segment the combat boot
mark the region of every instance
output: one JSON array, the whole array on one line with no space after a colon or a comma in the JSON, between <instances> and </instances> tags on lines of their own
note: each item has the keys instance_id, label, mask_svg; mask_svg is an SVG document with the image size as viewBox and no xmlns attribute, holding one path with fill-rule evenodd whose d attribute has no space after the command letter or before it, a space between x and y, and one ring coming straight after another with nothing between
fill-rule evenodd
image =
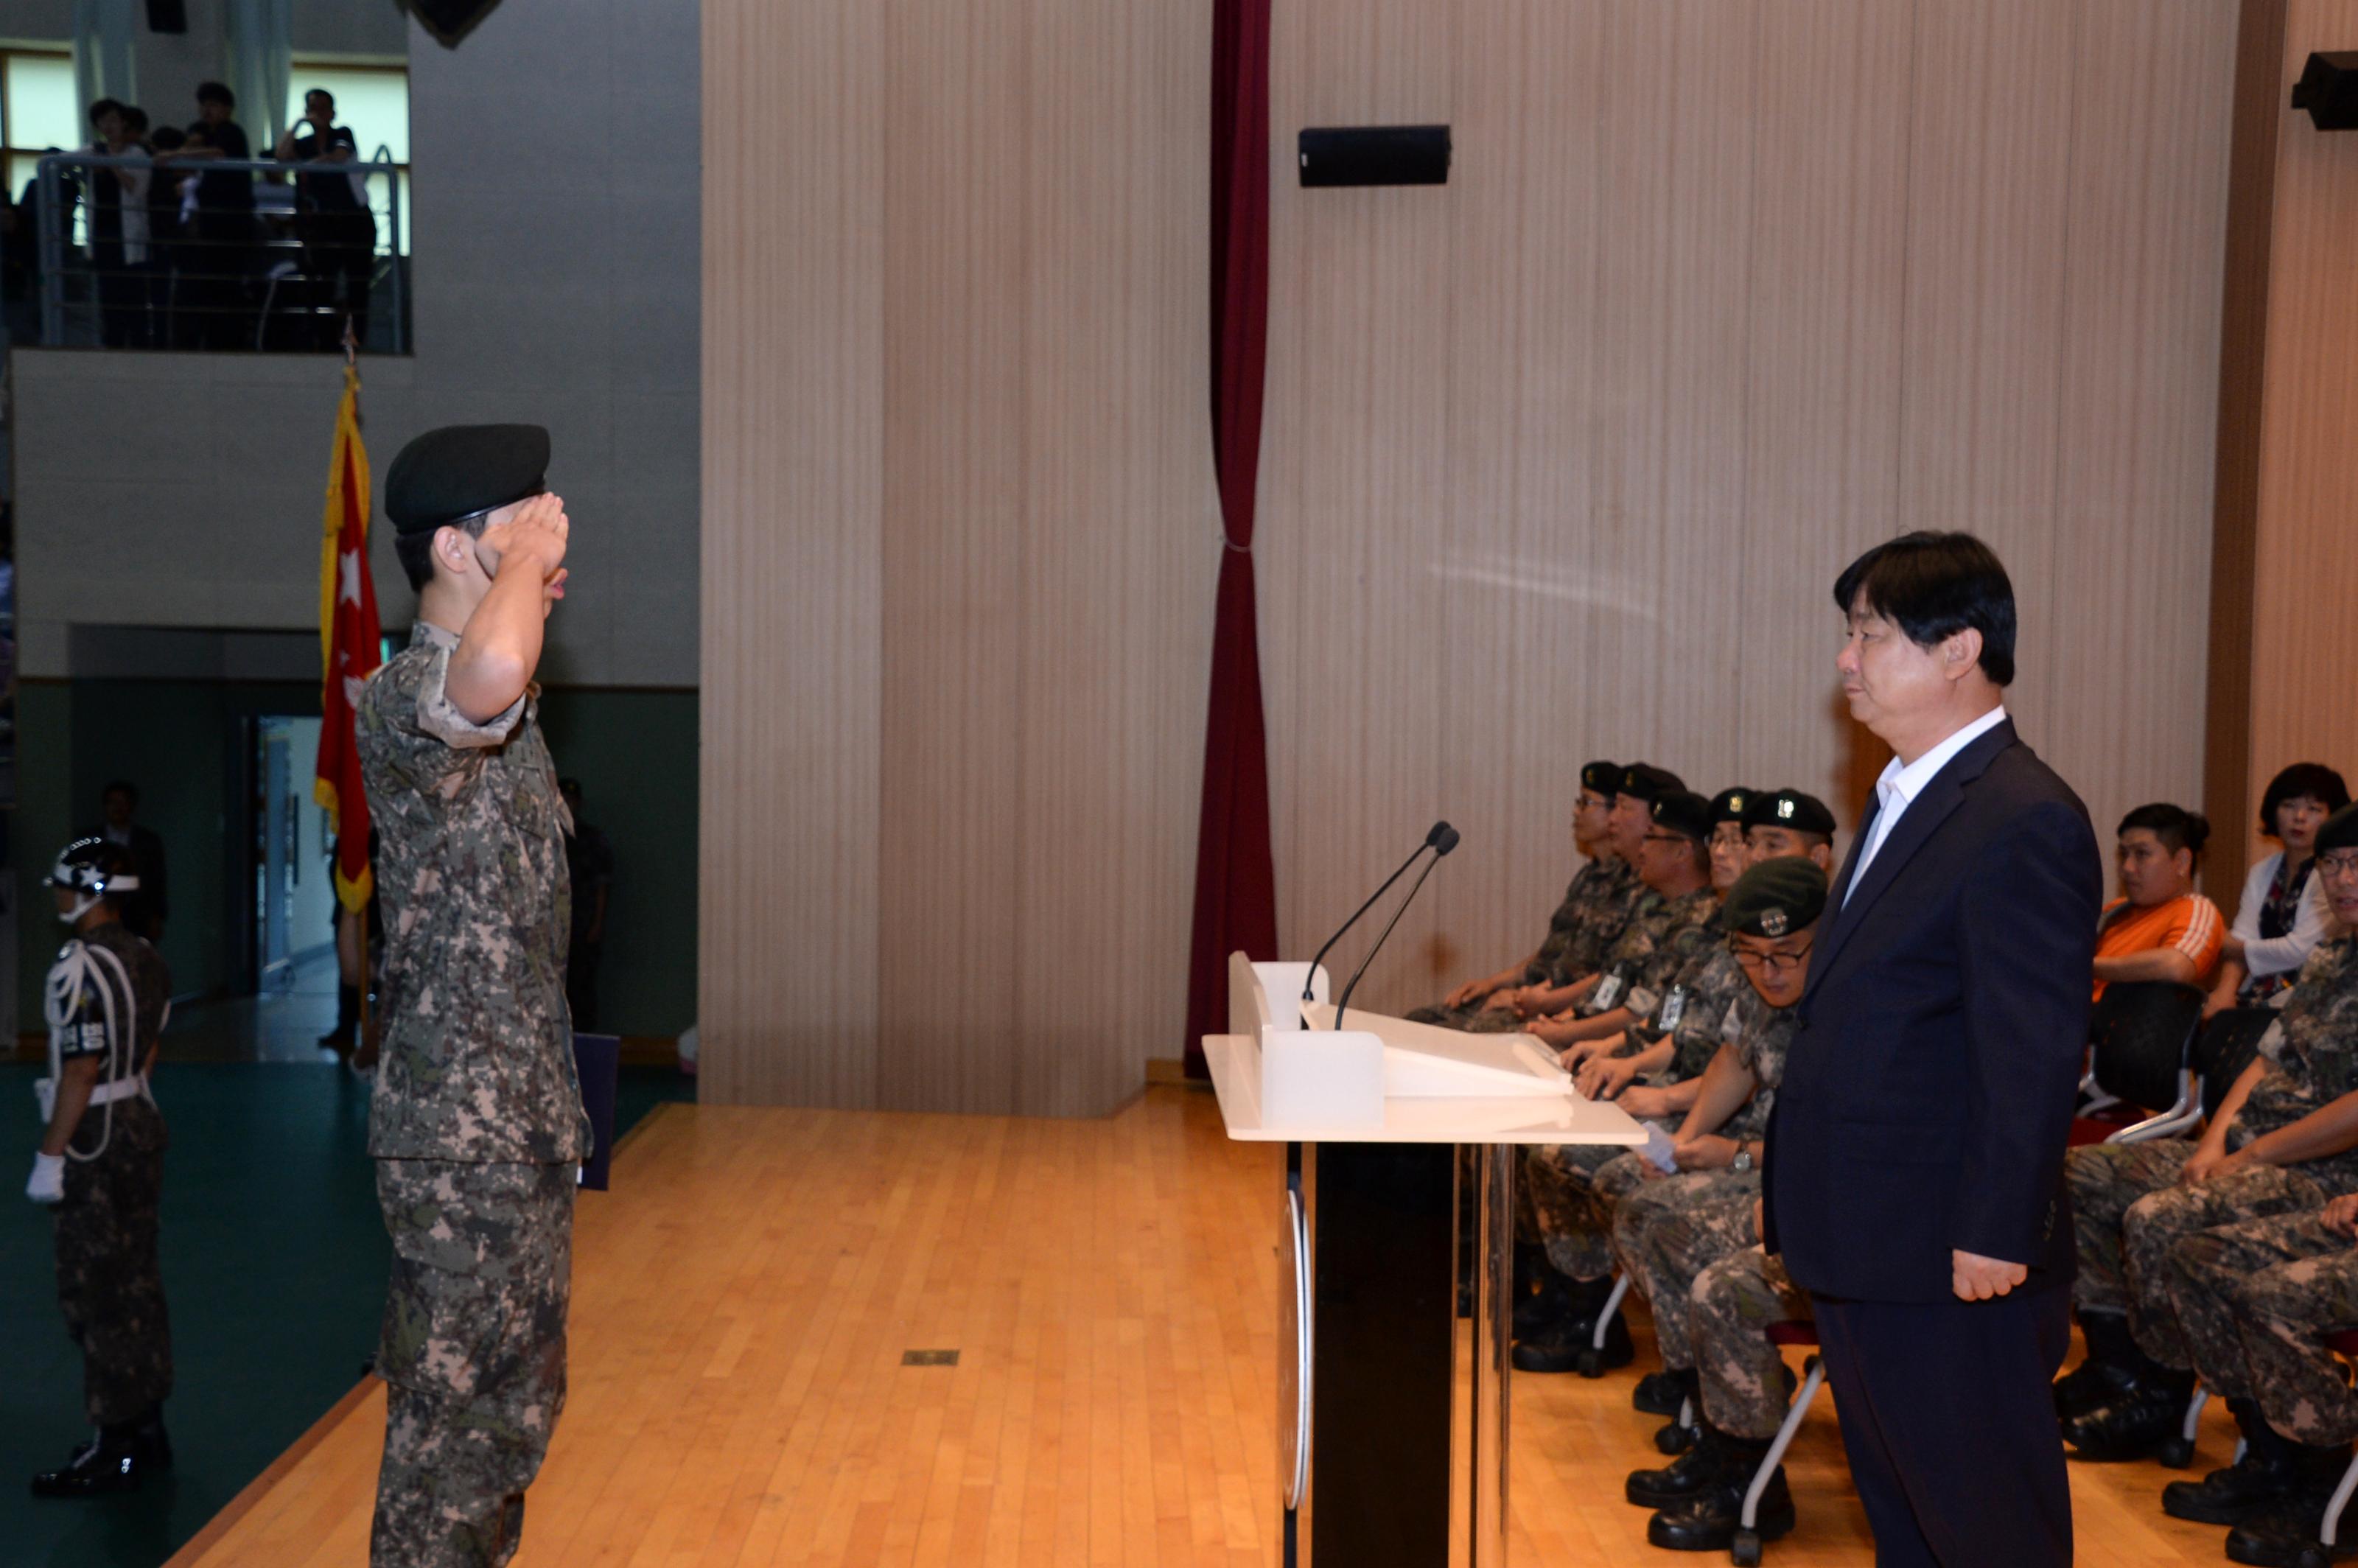
<instances>
[{"instance_id":1,"label":"combat boot","mask_svg":"<svg viewBox=\"0 0 2358 1568\"><path fill-rule=\"evenodd\" d=\"M1712 1484L1691 1496L1664 1507L1649 1520L1648 1541L1659 1549L1686 1552L1723 1552L1737 1546L1747 1532L1741 1521L1745 1498L1771 1445L1770 1442L1738 1439L1707 1430L1706 1442L1716 1444L1720 1463ZM1746 1554L1736 1560L1757 1562L1759 1542L1782 1537L1795 1529L1797 1515L1781 1464L1770 1476L1761 1494Z\"/></svg>"},{"instance_id":2,"label":"combat boot","mask_svg":"<svg viewBox=\"0 0 2358 1568\"><path fill-rule=\"evenodd\" d=\"M1700 1427L1698 1439L1667 1467L1632 1471L1625 1480L1625 1501L1637 1507L1656 1510L1696 1495L1716 1483L1724 1459L1722 1449L1727 1440L1706 1422Z\"/></svg>"},{"instance_id":3,"label":"combat boot","mask_svg":"<svg viewBox=\"0 0 2358 1568\"><path fill-rule=\"evenodd\" d=\"M2230 1561L2263 1568L2306 1568L2358 1556L2358 1541L2352 1539L2358 1519L2358 1509L2345 1505L2337 1525L2335 1544L2329 1549L2320 1541L2324 1512L2351 1459L2351 1445L2292 1444L2294 1478L2288 1488L2275 1500L2260 1507L2226 1536L2226 1554Z\"/></svg>"},{"instance_id":4,"label":"combat boot","mask_svg":"<svg viewBox=\"0 0 2358 1568\"><path fill-rule=\"evenodd\" d=\"M1635 1358L1635 1347L1621 1311L1617 1307L1606 1324L1602 1347L1595 1345L1596 1313L1604 1304L1601 1297L1593 1308L1578 1306L1548 1333L1514 1346L1511 1357L1514 1368L1527 1372L1555 1373L1576 1370L1585 1377L1598 1377L1606 1370L1629 1365ZM1601 1284L1609 1296L1609 1281L1575 1282L1575 1292Z\"/></svg>"},{"instance_id":5,"label":"combat boot","mask_svg":"<svg viewBox=\"0 0 2358 1568\"><path fill-rule=\"evenodd\" d=\"M2196 1380L2193 1372L2165 1369L2148 1359L2127 1388L2108 1403L2061 1423L2061 1435L2074 1457L2094 1463L2150 1458L2182 1430L2185 1411Z\"/></svg>"},{"instance_id":6,"label":"combat boot","mask_svg":"<svg viewBox=\"0 0 2358 1568\"><path fill-rule=\"evenodd\" d=\"M2144 1358L2131 1336L2125 1314L2082 1310L2075 1314L2086 1346L2086 1355L2079 1366L2052 1385L2058 1420L2067 1420L2090 1412L2114 1400L2125 1391Z\"/></svg>"},{"instance_id":7,"label":"combat boot","mask_svg":"<svg viewBox=\"0 0 2358 1568\"><path fill-rule=\"evenodd\" d=\"M134 1430L128 1426L106 1426L74 1450L62 1468L34 1475L30 1485L33 1496L49 1498L82 1498L136 1490L147 1465Z\"/></svg>"},{"instance_id":8,"label":"combat boot","mask_svg":"<svg viewBox=\"0 0 2358 1568\"><path fill-rule=\"evenodd\" d=\"M2163 1488L2163 1510L2174 1518L2224 1526L2240 1524L2291 1489L2297 1478L2298 1446L2274 1431L2264 1420L2255 1400L2238 1399L2227 1402L2245 1442L2243 1456L2228 1466L2210 1472L2201 1482L2174 1481Z\"/></svg>"},{"instance_id":9,"label":"combat boot","mask_svg":"<svg viewBox=\"0 0 2358 1568\"><path fill-rule=\"evenodd\" d=\"M1517 1340L1542 1336L1571 1311L1573 1283L1547 1261L1543 1246L1523 1243L1517 1246L1516 1292L1510 1329Z\"/></svg>"},{"instance_id":10,"label":"combat boot","mask_svg":"<svg viewBox=\"0 0 2358 1568\"><path fill-rule=\"evenodd\" d=\"M1688 1401L1697 1400L1699 1380L1693 1368L1665 1368L1640 1379L1632 1392L1632 1408L1640 1412L1675 1418Z\"/></svg>"}]
</instances>

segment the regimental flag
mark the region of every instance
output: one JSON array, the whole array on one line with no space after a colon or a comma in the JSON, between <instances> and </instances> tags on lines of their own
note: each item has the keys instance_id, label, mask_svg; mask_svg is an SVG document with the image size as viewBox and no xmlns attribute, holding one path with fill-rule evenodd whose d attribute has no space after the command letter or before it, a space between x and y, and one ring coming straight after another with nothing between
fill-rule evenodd
<instances>
[{"instance_id":1,"label":"regimental flag","mask_svg":"<svg viewBox=\"0 0 2358 1568\"><path fill-rule=\"evenodd\" d=\"M328 811L337 834L335 884L342 906L355 912L364 909L373 891L368 855L371 827L357 748L355 717L363 685L382 662L382 636L368 557L368 527L372 503L370 469L359 426L357 369L347 363L327 491L321 561L320 622L323 657L322 722L316 770L315 800Z\"/></svg>"}]
</instances>

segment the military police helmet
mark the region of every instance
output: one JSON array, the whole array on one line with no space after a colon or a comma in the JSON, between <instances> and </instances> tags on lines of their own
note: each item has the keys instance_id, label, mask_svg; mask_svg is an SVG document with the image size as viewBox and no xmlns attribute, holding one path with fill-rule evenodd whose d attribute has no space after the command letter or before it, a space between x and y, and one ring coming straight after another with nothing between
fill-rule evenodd
<instances>
[{"instance_id":1,"label":"military police helmet","mask_svg":"<svg viewBox=\"0 0 2358 1568\"><path fill-rule=\"evenodd\" d=\"M75 840L61 849L54 861L49 880L51 887L74 892L94 899L137 889L140 882L126 850L103 838L90 837Z\"/></svg>"}]
</instances>

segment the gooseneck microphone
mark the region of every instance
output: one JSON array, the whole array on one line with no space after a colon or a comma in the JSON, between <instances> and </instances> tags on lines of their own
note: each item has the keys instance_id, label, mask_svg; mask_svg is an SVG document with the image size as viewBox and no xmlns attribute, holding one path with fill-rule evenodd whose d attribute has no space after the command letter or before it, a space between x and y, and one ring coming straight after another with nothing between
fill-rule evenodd
<instances>
[{"instance_id":1,"label":"gooseneck microphone","mask_svg":"<svg viewBox=\"0 0 2358 1568\"><path fill-rule=\"evenodd\" d=\"M1436 849L1439 855L1445 855L1457 845L1459 835L1444 820L1433 825L1425 838L1402 864L1327 940L1318 951L1305 977L1305 985L1300 1000L1303 1004L1312 1003L1314 977L1326 954L1339 940L1427 849Z\"/></svg>"},{"instance_id":2,"label":"gooseneck microphone","mask_svg":"<svg viewBox=\"0 0 2358 1568\"><path fill-rule=\"evenodd\" d=\"M1403 899L1345 988L1336 1010L1334 1028L1340 1032L1352 993L1376 954L1382 946L1439 860L1454 850L1459 841L1459 834L1445 822L1436 823L1423 848L1433 848L1434 854Z\"/></svg>"}]
</instances>

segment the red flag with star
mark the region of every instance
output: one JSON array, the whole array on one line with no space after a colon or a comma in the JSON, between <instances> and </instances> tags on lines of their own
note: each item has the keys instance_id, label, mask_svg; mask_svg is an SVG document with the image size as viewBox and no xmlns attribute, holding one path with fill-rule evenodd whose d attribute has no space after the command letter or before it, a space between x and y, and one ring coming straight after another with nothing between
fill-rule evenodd
<instances>
[{"instance_id":1,"label":"red flag with star","mask_svg":"<svg viewBox=\"0 0 2358 1568\"><path fill-rule=\"evenodd\" d=\"M323 656L322 718L314 793L338 835L334 883L342 906L356 913L365 907L373 891L369 859L370 821L356 743L355 715L362 687L382 662L382 636L368 557L368 528L372 504L370 470L359 426L357 371L348 363L339 410L327 493L321 560L320 622Z\"/></svg>"}]
</instances>

